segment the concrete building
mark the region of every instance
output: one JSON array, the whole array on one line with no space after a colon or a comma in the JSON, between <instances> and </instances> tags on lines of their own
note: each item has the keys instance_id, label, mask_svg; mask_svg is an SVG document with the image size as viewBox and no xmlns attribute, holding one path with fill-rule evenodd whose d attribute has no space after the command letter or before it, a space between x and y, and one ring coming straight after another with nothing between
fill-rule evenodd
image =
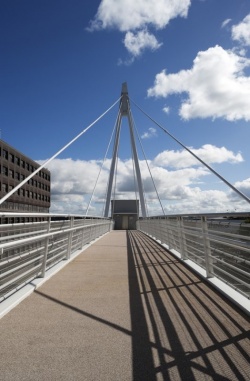
<instances>
[{"instance_id":1,"label":"concrete building","mask_svg":"<svg viewBox=\"0 0 250 381\"><path fill-rule=\"evenodd\" d=\"M32 178L5 201L0 206L0 211L17 212L40 212L45 213L49 212L50 204L50 184L51 178L49 170L44 168ZM0 199L17 186L22 181L38 168L39 168L39 164L18 151L2 140L0 140Z\"/></svg>"}]
</instances>

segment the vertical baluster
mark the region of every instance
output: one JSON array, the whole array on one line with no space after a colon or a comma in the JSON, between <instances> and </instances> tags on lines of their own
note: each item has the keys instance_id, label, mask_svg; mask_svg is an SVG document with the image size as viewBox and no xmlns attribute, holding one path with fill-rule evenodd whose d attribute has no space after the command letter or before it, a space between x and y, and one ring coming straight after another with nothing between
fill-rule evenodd
<instances>
[{"instance_id":1,"label":"vertical baluster","mask_svg":"<svg viewBox=\"0 0 250 381\"><path fill-rule=\"evenodd\" d=\"M207 278L212 277L213 277L213 267L212 263L211 250L209 236L208 232L207 219L205 216L202 216L201 219L202 228L204 247L205 258L206 274Z\"/></svg>"},{"instance_id":2,"label":"vertical baluster","mask_svg":"<svg viewBox=\"0 0 250 381\"><path fill-rule=\"evenodd\" d=\"M49 237L46 237L45 240L45 249L43 261L42 263L41 276L43 278L45 277L46 269L46 265L48 253L49 241ZM51 232L50 231L51 223L51 217L49 217L48 220L47 229L47 233Z\"/></svg>"}]
</instances>

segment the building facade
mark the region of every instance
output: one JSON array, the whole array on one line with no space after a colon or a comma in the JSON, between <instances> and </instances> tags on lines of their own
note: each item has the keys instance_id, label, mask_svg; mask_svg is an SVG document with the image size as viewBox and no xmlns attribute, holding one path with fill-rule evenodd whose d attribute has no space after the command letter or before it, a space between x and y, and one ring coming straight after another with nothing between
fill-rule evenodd
<instances>
[{"instance_id":1,"label":"building facade","mask_svg":"<svg viewBox=\"0 0 250 381\"><path fill-rule=\"evenodd\" d=\"M51 176L50 171L44 168L40 171L5 201L0 206L0 211L15 212L37 212L45 213L49 212L50 204ZM13 189L39 167L39 164L18 151L2 140L0 140L0 199L3 197Z\"/></svg>"}]
</instances>

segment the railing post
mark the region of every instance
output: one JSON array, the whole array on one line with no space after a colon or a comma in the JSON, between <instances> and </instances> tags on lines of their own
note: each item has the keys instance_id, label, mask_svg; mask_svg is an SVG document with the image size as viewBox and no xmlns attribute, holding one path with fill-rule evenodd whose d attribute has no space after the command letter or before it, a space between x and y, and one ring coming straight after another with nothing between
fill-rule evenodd
<instances>
[{"instance_id":1,"label":"railing post","mask_svg":"<svg viewBox=\"0 0 250 381\"><path fill-rule=\"evenodd\" d=\"M67 260L70 259L72 244L72 240L73 232L72 230L69 232L68 245L66 257ZM70 228L73 228L74 224L74 217L71 216L70 219Z\"/></svg>"},{"instance_id":2,"label":"railing post","mask_svg":"<svg viewBox=\"0 0 250 381\"><path fill-rule=\"evenodd\" d=\"M82 223L82 231L81 246L81 250L83 248L84 244L84 234L86 229L85 228L85 221L87 220L83 220Z\"/></svg>"},{"instance_id":3,"label":"railing post","mask_svg":"<svg viewBox=\"0 0 250 381\"><path fill-rule=\"evenodd\" d=\"M169 249L170 247L169 240L169 236L168 221L168 217L165 216L163 222L164 228L163 226L164 231L163 238L163 243L168 246Z\"/></svg>"},{"instance_id":4,"label":"railing post","mask_svg":"<svg viewBox=\"0 0 250 381\"><path fill-rule=\"evenodd\" d=\"M208 228L207 224L207 220L206 216L201 216L201 221L203 237L204 246L205 262L206 270L206 274L207 278L212 277L213 277L213 267L212 263L211 250L209 236Z\"/></svg>"},{"instance_id":5,"label":"railing post","mask_svg":"<svg viewBox=\"0 0 250 381\"><path fill-rule=\"evenodd\" d=\"M171 219L169 219L169 236L168 234L169 240L169 249L171 248L176 249L175 237L174 236L173 232L176 228L176 218L175 220Z\"/></svg>"},{"instance_id":6,"label":"railing post","mask_svg":"<svg viewBox=\"0 0 250 381\"><path fill-rule=\"evenodd\" d=\"M45 240L45 251L43 260L42 264L41 277L43 278L45 277L46 269L46 265L48 253L49 239L49 237L48 236ZM48 220L47 233L51 232L50 231L51 223L51 217L49 217Z\"/></svg>"},{"instance_id":7,"label":"railing post","mask_svg":"<svg viewBox=\"0 0 250 381\"><path fill-rule=\"evenodd\" d=\"M185 260L186 258L187 260L186 246L186 242L184 228L183 217L181 216L179 217L178 218L179 228L179 232L180 248L181 259Z\"/></svg>"}]
</instances>

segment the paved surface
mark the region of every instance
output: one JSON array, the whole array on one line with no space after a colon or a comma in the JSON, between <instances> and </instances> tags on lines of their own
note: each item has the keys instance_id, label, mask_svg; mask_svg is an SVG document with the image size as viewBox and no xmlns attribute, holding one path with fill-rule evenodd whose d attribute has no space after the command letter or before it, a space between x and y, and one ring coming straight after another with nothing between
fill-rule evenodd
<instances>
[{"instance_id":1,"label":"paved surface","mask_svg":"<svg viewBox=\"0 0 250 381\"><path fill-rule=\"evenodd\" d=\"M116 381L193 380L197 381L208 380L230 381L235 380L250 380L250 325L249 318L219 295L170 254L141 233L136 231L115 231L105 236L85 251L4 317L0 321L0 381L43 381L47 380Z\"/></svg>"}]
</instances>

